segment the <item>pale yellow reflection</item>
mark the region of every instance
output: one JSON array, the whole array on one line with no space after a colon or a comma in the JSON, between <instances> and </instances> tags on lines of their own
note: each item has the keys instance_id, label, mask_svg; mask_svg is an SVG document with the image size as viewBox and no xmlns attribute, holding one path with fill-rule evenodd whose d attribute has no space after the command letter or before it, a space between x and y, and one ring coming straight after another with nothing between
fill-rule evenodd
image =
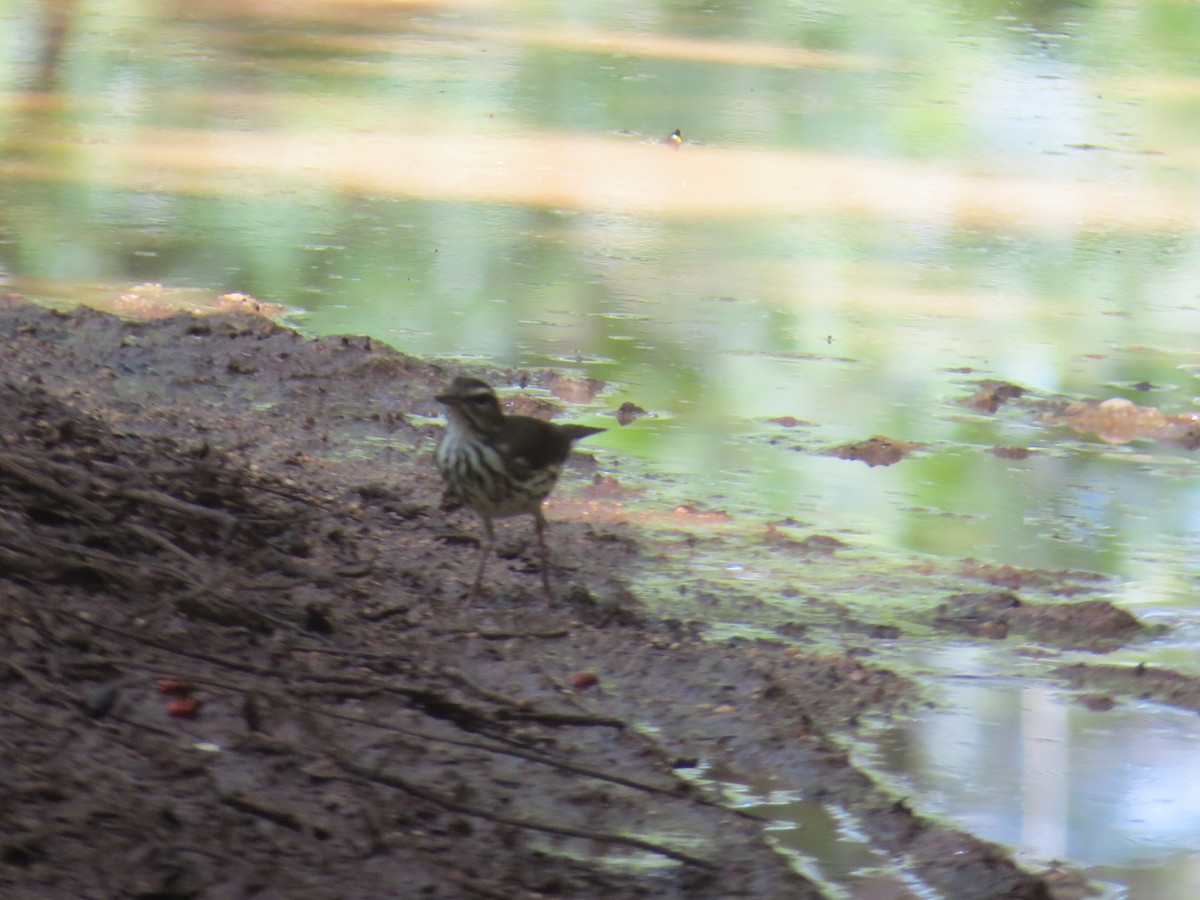
<instances>
[{"instance_id":1,"label":"pale yellow reflection","mask_svg":"<svg viewBox=\"0 0 1200 900\"><path fill-rule=\"evenodd\" d=\"M1118 79L1101 79L1094 82L1096 90L1112 94L1119 94L1140 101L1146 98L1193 100L1200 95L1200 79L1183 76L1171 76L1162 75L1151 77L1129 77Z\"/></svg>"},{"instance_id":2,"label":"pale yellow reflection","mask_svg":"<svg viewBox=\"0 0 1200 900\"><path fill-rule=\"evenodd\" d=\"M0 177L76 179L128 187L196 193L265 193L299 181L312 188L335 189L355 194L403 196L426 200L497 203L635 214L704 217L780 215L844 215L1019 229L1069 231L1091 227L1122 227L1145 230L1183 228L1196 223L1197 209L1188 197L1146 186L989 177L959 173L946 166L822 154L695 146L674 147L627 138L547 133L518 136L470 136L459 134L273 134L144 129L120 134L121 142L82 144L70 171L47 162L11 160L0 167ZM27 148L61 157L62 143L33 141Z\"/></svg>"},{"instance_id":3,"label":"pale yellow reflection","mask_svg":"<svg viewBox=\"0 0 1200 900\"><path fill-rule=\"evenodd\" d=\"M502 4L494 0L290 0L284 4L276 0L207 0L193 13L205 18L252 17L285 21L335 21L341 23L356 15L364 19L396 12L418 15L430 15L442 10L500 8L513 10L514 4Z\"/></svg>"},{"instance_id":4,"label":"pale yellow reflection","mask_svg":"<svg viewBox=\"0 0 1200 900\"><path fill-rule=\"evenodd\" d=\"M460 27L439 23L435 32L454 38L513 43L610 56L616 55L733 65L779 68L845 68L856 69L879 68L881 63L862 56L758 42L715 40L670 35L556 28L535 28L515 29Z\"/></svg>"}]
</instances>

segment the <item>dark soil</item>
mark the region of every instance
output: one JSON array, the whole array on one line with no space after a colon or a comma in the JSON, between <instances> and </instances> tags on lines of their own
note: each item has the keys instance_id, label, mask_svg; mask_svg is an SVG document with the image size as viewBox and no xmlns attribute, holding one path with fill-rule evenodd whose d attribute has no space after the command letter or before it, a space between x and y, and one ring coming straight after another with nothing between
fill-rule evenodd
<instances>
[{"instance_id":1,"label":"dark soil","mask_svg":"<svg viewBox=\"0 0 1200 900\"><path fill-rule=\"evenodd\" d=\"M470 513L445 513L431 457L438 432L434 395L450 372L358 337L309 340L264 318L238 313L132 322L82 308L64 315L11 298L0 303L0 891L4 898L730 897L801 898L822 894L768 843L761 822L688 777L699 761L732 773L782 773L800 797L849 809L873 846L949 898L1058 897L1057 875L1023 872L1003 849L915 813L853 766L842 745L864 715L884 715L920 701L916 684L852 655L809 652L782 642L704 639L701 626L654 615L638 600L639 533L633 525L552 522L556 599L544 599L528 528L513 525L482 600L465 599L477 548ZM1039 625L1034 611L998 592L950 599L932 615L952 634L968 623L1026 631ZM483 378L551 386L551 373L479 372ZM1120 632L1137 626L1098 606L1092 619ZM1059 641L1074 642L1073 624L1053 617ZM797 553L833 553L838 547L798 545Z\"/></svg>"},{"instance_id":2,"label":"dark soil","mask_svg":"<svg viewBox=\"0 0 1200 900\"><path fill-rule=\"evenodd\" d=\"M1171 670L1142 665L1132 666L1109 666L1078 663L1060 667L1057 673L1075 687L1098 689L1135 699L1152 701L1200 713L1200 679ZM1090 694L1083 698L1087 706L1109 705L1104 698L1112 699L1108 694Z\"/></svg>"}]
</instances>

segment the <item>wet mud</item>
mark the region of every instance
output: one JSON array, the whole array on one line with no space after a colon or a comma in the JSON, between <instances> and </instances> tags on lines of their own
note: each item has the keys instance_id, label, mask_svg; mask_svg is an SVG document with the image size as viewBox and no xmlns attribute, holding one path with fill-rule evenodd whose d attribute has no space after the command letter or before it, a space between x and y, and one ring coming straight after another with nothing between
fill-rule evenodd
<instances>
[{"instance_id":1,"label":"wet mud","mask_svg":"<svg viewBox=\"0 0 1200 900\"><path fill-rule=\"evenodd\" d=\"M434 394L454 372L358 337L311 340L259 316L240 312L131 321L84 309L61 314L8 297L0 303L0 889L5 898L462 897L819 897L826 893L774 847L756 813L732 806L697 774L782 775L797 797L846 809L875 848L934 891L953 898L1079 897L1079 879L1020 868L1005 849L914 811L919 801L890 795L853 764L846 747L865 717L897 714L924 702L921 684L854 649L902 632L893 624L863 620L829 597L811 607L849 641L843 649L805 645L806 621L763 617L778 641L706 634L705 609L732 608L751 618L765 610L760 597L689 590L689 617L652 610L639 596L638 575L656 548L621 516L551 523L553 600L543 598L531 530L515 526L503 540L483 599L467 600L478 536L470 513L444 511L432 456L438 432ZM1128 639L1142 627L1132 616L1093 600L1084 619L1021 601L1022 573L1008 570L1001 590L945 597L924 612L922 626L954 637L1002 638L1011 632L1056 646ZM771 527L766 544L800 559L841 553L837 538L793 539ZM547 372L475 372L574 398L580 387ZM1126 685L1097 670L1098 691L1142 691L1157 680L1145 675ZM595 477L584 452L564 479L584 484ZM612 503L611 484L598 477L589 503Z\"/></svg>"}]
</instances>

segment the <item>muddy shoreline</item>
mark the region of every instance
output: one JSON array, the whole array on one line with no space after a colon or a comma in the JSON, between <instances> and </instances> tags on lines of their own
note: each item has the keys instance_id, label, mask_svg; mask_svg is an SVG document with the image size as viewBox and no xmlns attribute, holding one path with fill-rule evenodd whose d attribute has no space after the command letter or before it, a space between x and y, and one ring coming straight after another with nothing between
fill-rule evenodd
<instances>
[{"instance_id":1,"label":"muddy shoreline","mask_svg":"<svg viewBox=\"0 0 1200 900\"><path fill-rule=\"evenodd\" d=\"M875 849L936 892L954 898L1084 897L1083 882L1066 870L1024 871L1004 849L913 811L920 799L891 796L853 765L844 747L864 717L898 713L924 702L920 683L871 661L868 643L884 626L825 609L848 639L842 650L705 635L703 598L689 617L652 612L637 594L648 547L638 528L617 516L563 517L551 525L556 600L542 598L531 535L515 526L489 571L490 597L466 602L476 527L469 513L443 511L431 456L438 432L433 395L452 373L363 338L308 339L257 315L234 313L133 322L86 309L57 313L10 297L0 302L4 362L0 384L0 681L0 894L14 898L91 897L823 897L822 889L773 848L755 815L729 807L695 776L779 772L796 797L849 810ZM928 614L928 625L947 635L992 640L1016 634L1062 647L1133 639L1142 625L1101 600L1071 610L1021 601L1022 573L983 571L979 592L952 595ZM553 373L477 372L499 383L547 384ZM590 479L585 451L563 483ZM161 683L168 677L190 686L180 695Z\"/></svg>"}]
</instances>

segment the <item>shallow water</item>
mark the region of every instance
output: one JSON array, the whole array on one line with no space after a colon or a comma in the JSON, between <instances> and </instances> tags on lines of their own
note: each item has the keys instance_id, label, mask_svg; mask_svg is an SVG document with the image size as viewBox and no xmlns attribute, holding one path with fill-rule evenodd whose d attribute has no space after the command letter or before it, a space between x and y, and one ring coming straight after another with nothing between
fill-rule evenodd
<instances>
[{"instance_id":1,"label":"shallow water","mask_svg":"<svg viewBox=\"0 0 1200 900\"><path fill-rule=\"evenodd\" d=\"M230 290L288 308L287 320L313 333L365 332L412 353L525 367L570 367L609 384L589 413L597 418L628 399L655 414L589 442L610 473L647 486L645 504L723 509L748 537L781 517L873 549L1113 575L1113 600L1177 626L1177 636L1123 655L1195 671L1196 586L1200 577L1200 484L1194 452L1148 440L1113 445L1047 421L1038 402L1119 397L1175 415L1195 411L1200 393L1196 156L1200 92L1194 64L1200 9L1179 2L946 6L937 2L723 6L611 3L595 10L544 4L337 2L95 5L59 0L0 10L0 275L4 289L55 303L85 302L129 312L209 305ZM902 767L916 780L942 769L923 734L1004 728L1036 704L1039 722L1071 723L1056 760L1087 773L1180 840L1156 844L1135 828L1101 833L1077 804L1044 820L1054 850L1096 866L1137 866L1140 852L1178 852L1181 869L1194 865L1175 810L1142 802L1116 758L1089 756L1081 711L1035 689L963 687L908 733ZM1035 822L1013 808L992 814L988 797L921 783L988 835L1024 847ZM823 455L831 446L877 434L925 445L900 465L873 468ZM1140 709L1107 714L1103 727L1164 749L1178 748L1173 713ZM1033 396L988 416L960 405L983 377L1019 383ZM1023 461L993 456L995 446L1029 448ZM1018 765L1012 782L1036 778Z\"/></svg>"},{"instance_id":2,"label":"shallow water","mask_svg":"<svg viewBox=\"0 0 1200 900\"><path fill-rule=\"evenodd\" d=\"M946 677L940 684L939 705L908 722L884 727L855 759L899 793L920 796L922 809L948 818L980 836L1018 849L1027 861L1046 864L1053 860L1072 860L1099 882L1108 884L1108 897L1182 897L1195 895L1200 886L1196 836L1200 831L1200 795L1195 790L1195 773L1200 762L1200 722L1194 714L1146 703L1127 703L1102 713L1071 702L1061 691L1017 679L999 679L983 675ZM957 673L987 666L972 665L972 649L946 650L942 663Z\"/></svg>"}]
</instances>

